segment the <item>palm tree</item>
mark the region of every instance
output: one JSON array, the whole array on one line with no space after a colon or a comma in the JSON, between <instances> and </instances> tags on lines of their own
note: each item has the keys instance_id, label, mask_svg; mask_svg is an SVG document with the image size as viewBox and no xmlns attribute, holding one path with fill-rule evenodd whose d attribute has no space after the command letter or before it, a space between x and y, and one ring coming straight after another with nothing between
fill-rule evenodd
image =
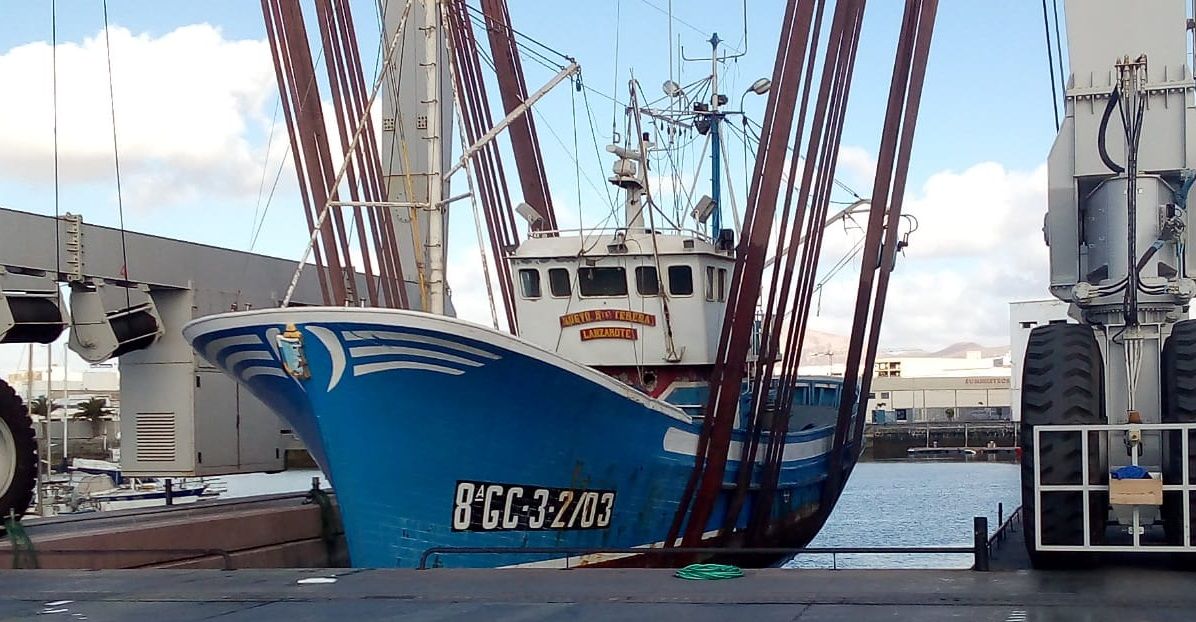
<instances>
[{"instance_id":1,"label":"palm tree","mask_svg":"<svg viewBox=\"0 0 1196 622\"><path fill-rule=\"evenodd\" d=\"M107 407L107 399L93 397L86 401L77 404L74 418L90 421L92 428L92 437L100 436L100 431L105 417L112 415L113 411Z\"/></svg>"},{"instance_id":2,"label":"palm tree","mask_svg":"<svg viewBox=\"0 0 1196 622\"><path fill-rule=\"evenodd\" d=\"M30 402L29 407L30 414L45 417L58 405L52 402L45 396L39 396Z\"/></svg>"}]
</instances>

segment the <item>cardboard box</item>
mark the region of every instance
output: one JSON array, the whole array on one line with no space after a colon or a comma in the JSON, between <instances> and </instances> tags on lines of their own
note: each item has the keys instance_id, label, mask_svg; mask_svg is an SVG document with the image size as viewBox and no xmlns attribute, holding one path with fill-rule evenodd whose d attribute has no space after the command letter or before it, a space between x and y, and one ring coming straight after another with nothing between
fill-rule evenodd
<instances>
[{"instance_id":1,"label":"cardboard box","mask_svg":"<svg viewBox=\"0 0 1196 622\"><path fill-rule=\"evenodd\" d=\"M1163 498L1162 479L1152 473L1152 479L1110 479L1110 503L1116 505L1151 505L1158 506L1162 504Z\"/></svg>"}]
</instances>

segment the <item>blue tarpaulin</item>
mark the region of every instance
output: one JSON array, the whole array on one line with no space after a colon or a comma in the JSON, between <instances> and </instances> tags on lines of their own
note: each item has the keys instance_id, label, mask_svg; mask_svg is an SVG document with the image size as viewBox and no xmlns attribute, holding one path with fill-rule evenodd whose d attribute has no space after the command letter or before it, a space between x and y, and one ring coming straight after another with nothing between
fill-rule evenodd
<instances>
[{"instance_id":1,"label":"blue tarpaulin","mask_svg":"<svg viewBox=\"0 0 1196 622\"><path fill-rule=\"evenodd\" d=\"M1135 465L1126 465L1113 470L1111 474L1114 479L1150 479L1151 477L1148 471L1143 467Z\"/></svg>"}]
</instances>

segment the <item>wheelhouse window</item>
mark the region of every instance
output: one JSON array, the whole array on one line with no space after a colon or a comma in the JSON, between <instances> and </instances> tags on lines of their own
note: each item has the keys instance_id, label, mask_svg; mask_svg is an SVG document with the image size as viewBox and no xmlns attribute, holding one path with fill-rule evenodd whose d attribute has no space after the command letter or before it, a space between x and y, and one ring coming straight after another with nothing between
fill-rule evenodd
<instances>
[{"instance_id":1,"label":"wheelhouse window","mask_svg":"<svg viewBox=\"0 0 1196 622\"><path fill-rule=\"evenodd\" d=\"M716 268L712 266L707 266L705 272L705 296L707 301L712 301L716 300L715 284L716 274Z\"/></svg>"},{"instance_id":2,"label":"wheelhouse window","mask_svg":"<svg viewBox=\"0 0 1196 622\"><path fill-rule=\"evenodd\" d=\"M668 267L669 294L680 296L687 296L693 294L693 280L691 266L681 265L677 265Z\"/></svg>"},{"instance_id":3,"label":"wheelhouse window","mask_svg":"<svg viewBox=\"0 0 1196 622\"><path fill-rule=\"evenodd\" d=\"M550 268L548 272L551 295L555 297L567 297L571 296L571 279L569 270L564 268Z\"/></svg>"},{"instance_id":4,"label":"wheelhouse window","mask_svg":"<svg viewBox=\"0 0 1196 622\"><path fill-rule=\"evenodd\" d=\"M717 284L716 282L717 297L718 301L726 301L727 291L726 285L727 283L727 270L724 268L719 268L717 274Z\"/></svg>"},{"instance_id":5,"label":"wheelhouse window","mask_svg":"<svg viewBox=\"0 0 1196 622\"><path fill-rule=\"evenodd\" d=\"M528 299L539 299L542 295L539 269L534 268L519 269L519 277L522 296Z\"/></svg>"},{"instance_id":6,"label":"wheelhouse window","mask_svg":"<svg viewBox=\"0 0 1196 622\"><path fill-rule=\"evenodd\" d=\"M626 296L628 292L627 281L624 267L580 267L578 271L578 282L581 295L589 297L607 297Z\"/></svg>"},{"instance_id":7,"label":"wheelhouse window","mask_svg":"<svg viewBox=\"0 0 1196 622\"><path fill-rule=\"evenodd\" d=\"M660 292L659 279L657 269L653 266L640 266L635 269L637 291L640 295L647 296L657 296Z\"/></svg>"}]
</instances>

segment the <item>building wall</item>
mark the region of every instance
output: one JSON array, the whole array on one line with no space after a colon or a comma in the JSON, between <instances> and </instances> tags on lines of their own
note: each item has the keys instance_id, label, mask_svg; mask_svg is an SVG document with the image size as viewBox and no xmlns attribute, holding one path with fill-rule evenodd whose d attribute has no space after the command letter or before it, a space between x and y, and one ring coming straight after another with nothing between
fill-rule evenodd
<instances>
[{"instance_id":1,"label":"building wall","mask_svg":"<svg viewBox=\"0 0 1196 622\"><path fill-rule=\"evenodd\" d=\"M1055 322L1068 321L1069 304L1062 301L1054 299L1046 300L1014 302L1010 303L1010 317L1011 373L1010 396L1013 421L1020 421L1021 386L1022 366L1030 331L1036 326Z\"/></svg>"},{"instance_id":2,"label":"building wall","mask_svg":"<svg viewBox=\"0 0 1196 622\"><path fill-rule=\"evenodd\" d=\"M50 379L47 384L47 373L45 369L34 369L31 373L24 371L17 371L7 375L5 380L23 400L29 395L37 397L46 395L48 387L55 401L61 401L64 395L69 395L69 400L72 404L93 397L100 397L108 400L110 404L119 402L119 372L114 364L101 364L78 369L73 367L64 371L61 366L55 365L50 371Z\"/></svg>"},{"instance_id":3,"label":"building wall","mask_svg":"<svg viewBox=\"0 0 1196 622\"><path fill-rule=\"evenodd\" d=\"M1008 374L1008 357L985 357L978 351L974 351L963 357L914 357L892 356L878 357L875 369L876 377L933 377L987 375L1001 375L1003 368Z\"/></svg>"},{"instance_id":4,"label":"building wall","mask_svg":"<svg viewBox=\"0 0 1196 622\"><path fill-rule=\"evenodd\" d=\"M965 421L1008 420L1011 416L1010 389L1010 377L1006 375L983 376L895 377L877 377L873 379L867 410L869 423L894 423L922 421Z\"/></svg>"}]
</instances>

